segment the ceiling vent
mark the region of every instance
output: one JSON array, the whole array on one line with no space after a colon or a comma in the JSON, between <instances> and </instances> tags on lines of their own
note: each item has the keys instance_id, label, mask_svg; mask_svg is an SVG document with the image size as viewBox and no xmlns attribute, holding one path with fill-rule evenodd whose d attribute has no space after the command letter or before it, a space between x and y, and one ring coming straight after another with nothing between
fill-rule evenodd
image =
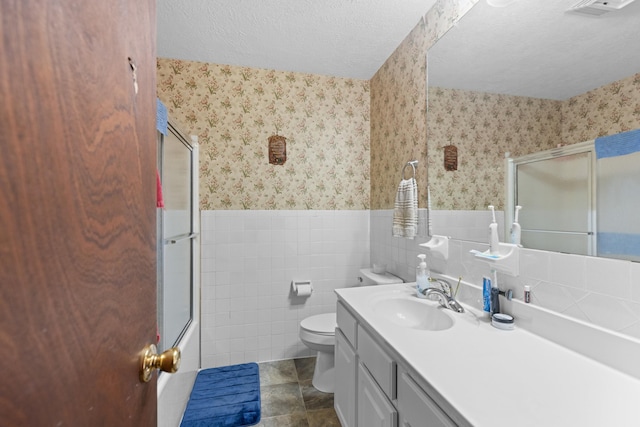
<instances>
[{"instance_id":1,"label":"ceiling vent","mask_svg":"<svg viewBox=\"0 0 640 427\"><path fill-rule=\"evenodd\" d=\"M601 16L610 12L618 10L626 6L636 0L581 0L567 11L570 12L591 16Z\"/></svg>"}]
</instances>

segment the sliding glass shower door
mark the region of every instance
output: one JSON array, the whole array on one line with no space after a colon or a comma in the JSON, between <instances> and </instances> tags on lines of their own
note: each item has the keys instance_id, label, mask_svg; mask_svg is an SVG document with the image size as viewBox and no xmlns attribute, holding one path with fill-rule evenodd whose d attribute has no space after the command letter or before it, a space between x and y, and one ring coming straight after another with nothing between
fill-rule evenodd
<instances>
[{"instance_id":1,"label":"sliding glass shower door","mask_svg":"<svg viewBox=\"0 0 640 427\"><path fill-rule=\"evenodd\" d=\"M159 227L158 250L158 321L160 338L159 347L160 351L175 346L191 322L193 315L193 306L192 301L194 276L193 271L194 239L195 235L193 222L194 206L193 170L194 166L193 148L182 134L169 123L167 135L162 135L159 141L159 165L165 209L159 209L158 220Z\"/></svg>"},{"instance_id":2,"label":"sliding glass shower door","mask_svg":"<svg viewBox=\"0 0 640 427\"><path fill-rule=\"evenodd\" d=\"M595 164L595 155L592 141L529 155L509 161L509 173L514 192L508 191L507 222L511 224L513 208L516 204L523 207L518 219L522 230L521 244L527 248L585 255L596 255L595 216L596 208L594 176Z\"/></svg>"}]
</instances>

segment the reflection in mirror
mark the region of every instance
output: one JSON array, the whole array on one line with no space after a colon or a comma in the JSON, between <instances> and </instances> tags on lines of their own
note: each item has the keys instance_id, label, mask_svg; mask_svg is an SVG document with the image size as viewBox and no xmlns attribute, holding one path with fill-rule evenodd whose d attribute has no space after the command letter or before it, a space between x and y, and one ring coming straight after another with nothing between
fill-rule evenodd
<instances>
[{"instance_id":1,"label":"reflection in mirror","mask_svg":"<svg viewBox=\"0 0 640 427\"><path fill-rule=\"evenodd\" d=\"M507 160L507 196L506 223L510 224L513 220L511 213L516 205L527 206L527 214L518 218L522 229L522 245L527 248L636 261L640 261L640 227L637 220L637 213L640 209L640 202L637 197L637 187L640 180L640 129L597 139Z\"/></svg>"},{"instance_id":2,"label":"reflection in mirror","mask_svg":"<svg viewBox=\"0 0 640 427\"><path fill-rule=\"evenodd\" d=\"M509 160L507 164L508 186L506 225L512 224L513 219L510 214L518 204L527 208L519 214L518 220L521 227L521 244L527 248L586 255L596 255L595 220L595 157L593 140L588 142L536 153Z\"/></svg>"},{"instance_id":3,"label":"reflection in mirror","mask_svg":"<svg viewBox=\"0 0 640 427\"><path fill-rule=\"evenodd\" d=\"M640 200L638 196L638 184L640 180L640 130L635 130L629 132L597 139L595 145L597 169L597 240L598 244L597 251L598 255L610 258L617 258L640 262L640 223L637 216L640 211ZM605 144L614 138L618 139L618 144Z\"/></svg>"},{"instance_id":4,"label":"reflection in mirror","mask_svg":"<svg viewBox=\"0 0 640 427\"><path fill-rule=\"evenodd\" d=\"M640 128L640 60L634 40L640 40L640 2L633 3L618 11L610 12L597 18L566 12L576 0L541 2L534 0L519 0L504 8L494 8L481 0L428 51L428 111L427 115L428 167L431 213L431 233L449 235L454 238L486 242L489 219L486 209L491 203L501 210L505 210L505 152L516 157ZM444 165L444 146L455 145L458 155L458 170L449 172ZM465 223L451 223L451 217L465 217ZM523 220L527 214L526 205L520 213Z\"/></svg>"}]
</instances>

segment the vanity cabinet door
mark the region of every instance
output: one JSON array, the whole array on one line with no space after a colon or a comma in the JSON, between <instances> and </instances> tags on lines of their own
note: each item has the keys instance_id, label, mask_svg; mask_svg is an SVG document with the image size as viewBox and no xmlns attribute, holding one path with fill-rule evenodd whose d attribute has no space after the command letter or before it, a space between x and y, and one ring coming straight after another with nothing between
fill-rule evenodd
<instances>
[{"instance_id":1,"label":"vanity cabinet door","mask_svg":"<svg viewBox=\"0 0 640 427\"><path fill-rule=\"evenodd\" d=\"M353 348L357 348L357 321L355 318L344 305L344 304L338 301L337 306L337 323L339 328L343 332L344 336Z\"/></svg>"},{"instance_id":2,"label":"vanity cabinet door","mask_svg":"<svg viewBox=\"0 0 640 427\"><path fill-rule=\"evenodd\" d=\"M357 348L359 357L382 390L390 400L396 399L396 362L377 344L375 340L365 329L358 325L358 346Z\"/></svg>"},{"instance_id":3,"label":"vanity cabinet door","mask_svg":"<svg viewBox=\"0 0 640 427\"><path fill-rule=\"evenodd\" d=\"M442 410L405 371L399 375L397 389L398 397L397 401L401 427L457 427Z\"/></svg>"},{"instance_id":4,"label":"vanity cabinet door","mask_svg":"<svg viewBox=\"0 0 640 427\"><path fill-rule=\"evenodd\" d=\"M340 329L336 329L335 356L335 380L334 407L338 417L343 427L356 427L356 410L357 400L356 396L357 384L357 360L355 351L348 342Z\"/></svg>"},{"instance_id":5,"label":"vanity cabinet door","mask_svg":"<svg viewBox=\"0 0 640 427\"><path fill-rule=\"evenodd\" d=\"M357 414L358 427L397 427L398 414L395 408L391 404L362 363L360 363L358 371Z\"/></svg>"}]
</instances>

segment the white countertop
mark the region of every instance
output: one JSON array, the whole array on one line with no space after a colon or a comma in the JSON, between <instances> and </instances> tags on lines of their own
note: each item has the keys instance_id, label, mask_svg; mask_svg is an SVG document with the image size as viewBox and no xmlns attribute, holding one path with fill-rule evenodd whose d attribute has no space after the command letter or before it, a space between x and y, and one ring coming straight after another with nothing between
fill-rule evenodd
<instances>
[{"instance_id":1,"label":"white countertop","mask_svg":"<svg viewBox=\"0 0 640 427\"><path fill-rule=\"evenodd\" d=\"M465 306L466 312L461 314L442 308L455 322L450 329L439 331L419 330L397 325L380 316L373 308L376 301L392 298L414 298L425 304L437 306L436 302L415 298L414 284L393 285L348 288L336 290L339 299L355 312L361 322L376 333L427 383L471 425L477 427L526 427L577 426L581 427L640 426L640 380L639 380L517 327L511 331L503 331L492 327L486 314Z\"/></svg>"}]
</instances>

